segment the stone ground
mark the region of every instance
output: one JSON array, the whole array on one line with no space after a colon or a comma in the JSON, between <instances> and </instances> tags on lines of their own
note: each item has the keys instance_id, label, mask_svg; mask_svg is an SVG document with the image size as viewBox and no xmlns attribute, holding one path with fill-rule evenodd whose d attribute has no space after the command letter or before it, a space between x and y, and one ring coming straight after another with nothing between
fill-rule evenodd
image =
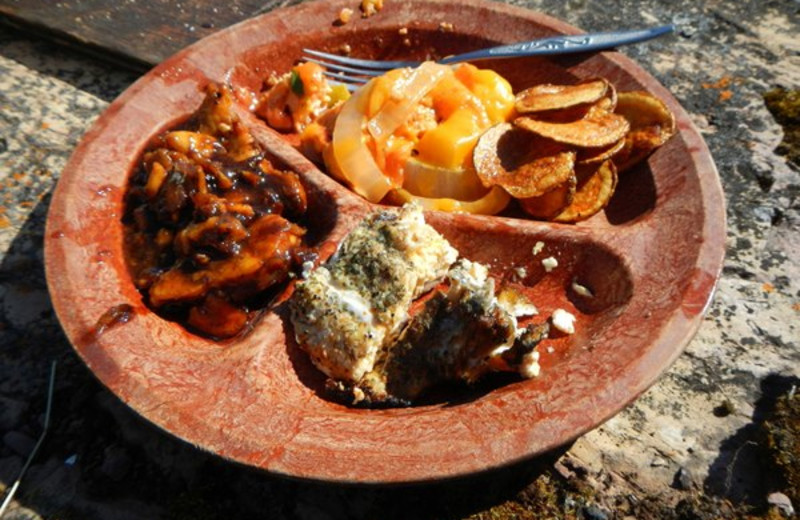
<instances>
[{"instance_id":1,"label":"stone ground","mask_svg":"<svg viewBox=\"0 0 800 520\"><path fill-rule=\"evenodd\" d=\"M764 506L768 493L779 489L758 445L760 425L778 397L795 388L800 380L800 166L775 153L784 134L763 101L763 94L776 88L800 89L800 2L787 0L714 1L690 4L660 0L599 2L542 0L512 2L552 14L587 30L673 22L680 28L676 37L624 49L671 90L693 118L712 151L726 192L728 224L727 256L720 284L701 329L686 351L656 385L623 412L567 448L535 462L463 482L409 489L367 489L288 481L228 464L166 435L139 418L99 384L75 356L59 328L46 291L42 261L42 242L49 197L60 171L81 135L108 103L136 78L136 74L0 27L0 490L12 484L41 430L50 361L59 362L51 433L30 469L6 518L93 518L134 519L171 518L465 518L530 518L530 501L543 480L581 484L578 495L560 494L553 517L670 517L664 511L688 497L703 496L756 507ZM655 501L658 508L631 510L630 504Z\"/></svg>"}]
</instances>

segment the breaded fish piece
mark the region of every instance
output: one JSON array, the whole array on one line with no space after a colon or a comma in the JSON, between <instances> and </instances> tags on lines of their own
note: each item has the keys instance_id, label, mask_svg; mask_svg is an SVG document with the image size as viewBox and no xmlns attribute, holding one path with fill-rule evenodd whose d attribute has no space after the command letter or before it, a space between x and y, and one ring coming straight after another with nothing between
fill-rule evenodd
<instances>
[{"instance_id":1,"label":"breaded fish piece","mask_svg":"<svg viewBox=\"0 0 800 520\"><path fill-rule=\"evenodd\" d=\"M357 385L369 400L378 402L390 400L406 404L410 403L431 386L444 381L475 381L490 368L486 362L496 350L511 346L515 340L516 320L497 304L494 294L494 282L487 277L486 267L461 258L448 273L449 289L436 294L426 302L424 307L409 323L395 343L383 351L373 371Z\"/></svg>"},{"instance_id":2,"label":"breaded fish piece","mask_svg":"<svg viewBox=\"0 0 800 520\"><path fill-rule=\"evenodd\" d=\"M407 313L412 301L441 280L458 256L458 252L435 230L424 221L421 209L415 206L406 206L399 209L380 210L370 215L347 236L328 263L314 270L307 279L298 283L290 302L291 318L298 343L308 352L317 368L333 379L356 382L372 371L378 354L395 339L409 317Z\"/></svg>"},{"instance_id":3,"label":"breaded fish piece","mask_svg":"<svg viewBox=\"0 0 800 520\"><path fill-rule=\"evenodd\" d=\"M532 352L539 340L546 336L547 324L533 336L533 328L519 330L514 312L496 298L494 283L484 265L460 258L447 274L447 289L438 292L425 302L424 308L410 320L396 341L380 352L372 370L356 382L330 381L327 388L341 399L352 404L385 405L410 405L429 388L444 382L463 381L469 383L475 382L488 372L497 370L518 371L525 361L526 355Z\"/></svg>"}]
</instances>

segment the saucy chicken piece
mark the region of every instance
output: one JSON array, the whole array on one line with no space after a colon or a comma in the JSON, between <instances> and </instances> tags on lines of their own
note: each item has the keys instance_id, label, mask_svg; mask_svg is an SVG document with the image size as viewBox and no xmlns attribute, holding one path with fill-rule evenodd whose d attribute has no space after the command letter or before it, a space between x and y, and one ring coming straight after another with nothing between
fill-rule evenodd
<instances>
[{"instance_id":1,"label":"saucy chicken piece","mask_svg":"<svg viewBox=\"0 0 800 520\"><path fill-rule=\"evenodd\" d=\"M149 288L150 303L157 307L170 303L195 300L213 289L235 288L240 299L246 292L255 294L286 278L292 263L292 253L301 243L303 230L277 215L265 215L252 224L241 242L236 243L232 248L233 253L220 260L213 260L190 271L177 266L165 271ZM222 238L224 232L224 228L219 232L215 224L211 224L211 232Z\"/></svg>"},{"instance_id":2,"label":"saucy chicken piece","mask_svg":"<svg viewBox=\"0 0 800 520\"><path fill-rule=\"evenodd\" d=\"M276 168L264 155L249 132L232 111L232 96L227 88L211 85L201 106L184 126L159 135L143 157L140 169L133 176L126 200L126 250L129 267L148 304L164 315L174 318L207 335L222 338L238 334L247 325L250 307L270 288L286 280L292 270L300 265L299 256L304 250L304 230L294 222L305 214L307 203L306 192L296 174Z\"/></svg>"}]
</instances>

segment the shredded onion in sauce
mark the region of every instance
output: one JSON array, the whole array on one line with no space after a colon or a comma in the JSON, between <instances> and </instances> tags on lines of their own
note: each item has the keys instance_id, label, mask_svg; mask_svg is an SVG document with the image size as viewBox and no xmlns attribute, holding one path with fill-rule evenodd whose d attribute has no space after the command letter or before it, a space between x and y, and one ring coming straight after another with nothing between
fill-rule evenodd
<instances>
[{"instance_id":1,"label":"shredded onion in sauce","mask_svg":"<svg viewBox=\"0 0 800 520\"><path fill-rule=\"evenodd\" d=\"M488 189L484 187L473 168L446 168L433 165L411 158L405 163L403 188L410 192L419 196L434 198L450 198L467 201L477 199L485 195Z\"/></svg>"},{"instance_id":2,"label":"shredded onion in sauce","mask_svg":"<svg viewBox=\"0 0 800 520\"><path fill-rule=\"evenodd\" d=\"M390 198L395 204L415 203L427 210L435 210L451 212L463 212L477 214L493 215L503 210L511 200L510 195L498 186L494 186L487 194L477 200L469 201L458 200L450 198L432 198L416 196L403 189L398 189L391 192Z\"/></svg>"},{"instance_id":3,"label":"shredded onion in sauce","mask_svg":"<svg viewBox=\"0 0 800 520\"><path fill-rule=\"evenodd\" d=\"M378 141L385 139L406 122L413 113L413 109L419 102L438 82L446 73L453 73L449 67L431 62L424 62L407 76L395 82L392 88L390 97L384 104L375 116L371 118L367 124L367 128L371 135Z\"/></svg>"},{"instance_id":4,"label":"shredded onion in sauce","mask_svg":"<svg viewBox=\"0 0 800 520\"><path fill-rule=\"evenodd\" d=\"M332 146L333 164L327 166L332 169L351 186L355 192L372 202L379 202L392 187L390 180L379 168L364 140L363 129L365 122L365 109L375 80L372 80L354 94L343 106L336 120L333 133Z\"/></svg>"}]
</instances>

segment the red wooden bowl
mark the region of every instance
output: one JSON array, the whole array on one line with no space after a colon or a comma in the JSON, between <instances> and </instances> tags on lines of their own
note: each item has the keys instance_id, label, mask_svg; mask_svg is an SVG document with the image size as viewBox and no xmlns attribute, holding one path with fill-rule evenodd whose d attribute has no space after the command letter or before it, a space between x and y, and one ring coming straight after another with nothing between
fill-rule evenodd
<instances>
[{"instance_id":1,"label":"red wooden bowl","mask_svg":"<svg viewBox=\"0 0 800 520\"><path fill-rule=\"evenodd\" d=\"M74 348L102 382L133 409L168 432L226 458L283 475L328 481L369 483L416 482L459 476L524 460L569 441L607 420L647 389L676 358L698 328L721 269L725 234L724 203L717 172L704 142L679 104L656 80L626 57L615 53L484 62L504 74L518 90L540 82L603 76L622 90L647 90L666 102L677 118L678 133L637 169L622 175L611 203L603 212L575 226L518 219L430 213L426 218L468 258L490 264L493 276L504 277L519 267L526 267L524 282L544 315L560 306L577 314L577 334L552 343L554 352L542 351L542 376L529 380L507 380L411 408L380 410L351 409L326 399L321 389L323 379L297 347L283 308L269 309L246 337L221 344L192 334L148 310L134 286L123 256L121 215L129 175L150 138L197 108L209 81L229 81L235 86L257 89L271 71L286 72L305 46L330 51L349 43L355 56L385 57L443 55L495 44L579 31L559 21L531 11L478 0L389 2L378 15L336 26L338 12L353 1L337 0L304 4L252 19L206 38L159 65L114 101L83 139L62 174L51 204L45 244L48 285L59 319ZM326 239L337 240L372 208L318 170L254 118L247 119L258 137L284 164L298 172L314 195L311 210ZM132 305L133 319L100 334L95 327L106 311L120 304ZM593 287L597 295L590 301L569 290L574 278ZM542 257L557 256L560 266L550 274L542 271ZM530 250L537 241L546 242L545 251L536 258ZM440 31L442 21L453 25L453 32Z\"/></svg>"}]
</instances>

